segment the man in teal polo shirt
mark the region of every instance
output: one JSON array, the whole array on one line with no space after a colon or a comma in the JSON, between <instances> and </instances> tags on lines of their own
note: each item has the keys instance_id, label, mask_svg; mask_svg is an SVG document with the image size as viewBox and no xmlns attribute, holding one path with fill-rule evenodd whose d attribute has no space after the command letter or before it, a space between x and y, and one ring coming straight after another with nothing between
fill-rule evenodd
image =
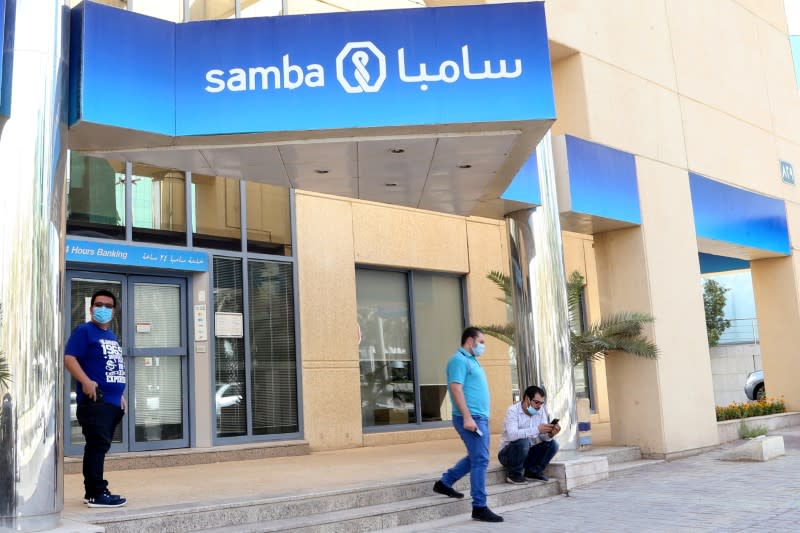
<instances>
[{"instance_id":1,"label":"man in teal polo shirt","mask_svg":"<svg viewBox=\"0 0 800 533\"><path fill-rule=\"evenodd\" d=\"M463 494L453 489L453 484L468 473L470 474L473 519L488 522L502 522L503 518L490 510L487 506L487 498L485 486L489 457L490 432L489 427L490 399L488 383L483 369L477 359L485 352L484 335L480 329L470 326L462 333L461 346L449 360L447 366L447 378L453 413L453 425L466 446L467 455L446 472L432 489L437 493L456 498L463 498Z\"/></svg>"}]
</instances>

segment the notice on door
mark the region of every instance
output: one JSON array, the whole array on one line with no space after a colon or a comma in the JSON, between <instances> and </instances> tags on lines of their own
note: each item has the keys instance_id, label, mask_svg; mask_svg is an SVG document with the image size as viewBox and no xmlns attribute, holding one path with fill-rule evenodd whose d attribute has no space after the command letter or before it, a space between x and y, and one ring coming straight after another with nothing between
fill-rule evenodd
<instances>
[{"instance_id":1,"label":"notice on door","mask_svg":"<svg viewBox=\"0 0 800 533\"><path fill-rule=\"evenodd\" d=\"M243 338L243 314L241 313L215 312L215 336L219 338Z\"/></svg>"}]
</instances>

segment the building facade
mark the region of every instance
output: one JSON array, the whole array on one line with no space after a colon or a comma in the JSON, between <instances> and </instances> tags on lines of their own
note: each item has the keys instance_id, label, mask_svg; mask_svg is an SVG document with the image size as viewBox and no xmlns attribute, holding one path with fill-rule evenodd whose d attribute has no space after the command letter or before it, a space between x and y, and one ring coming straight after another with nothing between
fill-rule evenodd
<instances>
[{"instance_id":1,"label":"building facade","mask_svg":"<svg viewBox=\"0 0 800 533\"><path fill-rule=\"evenodd\" d=\"M127 353L129 414L111 450L121 452L305 439L314 451L453 438L444 367L465 325L509 324L515 317L487 273L498 271L517 277L507 215L545 203L536 145L549 128L561 230L557 231L566 274L577 271L585 278L581 322L595 322L620 311L645 311L656 319L646 330L661 352L655 361L619 353L572 372L577 395L590 400L594 442L639 445L647 456L676 457L718 444L712 366L704 324L701 275L736 268L751 271L761 353L769 395L783 397L789 410L800 410L800 365L792 355L800 322L800 209L791 166L800 160L800 108L784 1L739 0L640 2L545 1L541 28L532 25L530 45L508 19L535 4L444 0L118 1L70 5L69 120L63 203L52 202L65 221L64 252L44 278L63 281L60 315L42 323L58 326L58 344L87 316L87 297L98 288L111 288L123 302L114 324ZM503 412L518 390L514 350L492 337L482 360L492 391L492 430L500 432ZM481 16L508 24L507 41L478 69L477 46L447 25L447 20L474 25L476 34L497 38L499 28L477 22ZM61 397L64 453L79 456L82 445L68 373L61 385L49 370ZM529 84L489 103L477 91L445 92L470 82L488 84L493 79L510 87L517 77ZM398 21L398 40L368 49L365 27ZM401 87L371 70L389 44L399 50L382 70L384 76L402 59ZM359 92L367 111L313 88L337 83L345 98ZM431 52L420 28L444 34L448 50ZM12 351L8 309L16 309L4 292L4 350ZM342 27L357 53L332 43L333 27ZM253 51L274 31L270 63ZM337 72L313 54L340 51ZM20 396L20 365L12 360L13 396ZM196 97L185 86L198 72L204 87ZM11 287L11 263L5 263L4 286ZM13 108L3 136L15 127Z\"/></svg>"}]
</instances>

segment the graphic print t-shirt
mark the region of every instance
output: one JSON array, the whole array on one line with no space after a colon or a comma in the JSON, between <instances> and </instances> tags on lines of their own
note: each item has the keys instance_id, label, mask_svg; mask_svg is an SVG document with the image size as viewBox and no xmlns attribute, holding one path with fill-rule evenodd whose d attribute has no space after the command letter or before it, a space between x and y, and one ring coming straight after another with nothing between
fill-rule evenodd
<instances>
[{"instance_id":1,"label":"graphic print t-shirt","mask_svg":"<svg viewBox=\"0 0 800 533\"><path fill-rule=\"evenodd\" d=\"M110 330L104 330L92 322L88 322L79 326L72 332L65 349L65 354L76 357L81 367L90 379L96 382L103 393L105 402L120 406L121 400L126 384L126 370L122 355L122 350L115 334ZM81 383L76 383L77 401L79 405L85 398L83 393Z\"/></svg>"}]
</instances>

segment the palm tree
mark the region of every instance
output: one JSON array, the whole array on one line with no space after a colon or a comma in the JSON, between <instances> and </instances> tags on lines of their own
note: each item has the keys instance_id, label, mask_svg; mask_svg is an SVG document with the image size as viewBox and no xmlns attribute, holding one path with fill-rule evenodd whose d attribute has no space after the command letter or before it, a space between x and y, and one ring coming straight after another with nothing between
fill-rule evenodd
<instances>
[{"instance_id":1,"label":"palm tree","mask_svg":"<svg viewBox=\"0 0 800 533\"><path fill-rule=\"evenodd\" d=\"M0 350L0 386L8 388L10 380L10 372L6 358L4 353Z\"/></svg>"},{"instance_id":2,"label":"palm tree","mask_svg":"<svg viewBox=\"0 0 800 533\"><path fill-rule=\"evenodd\" d=\"M632 312L620 312L605 318L580 331L574 331L579 328L572 327L570 333L570 344L571 360L574 365L604 358L612 351L621 351L645 358L652 359L657 358L659 352L657 346L642 334L644 324L652 322L654 318L646 313ZM567 283L568 308L570 317L580 316L580 302L585 279L579 272L573 271ZM486 333L514 347L514 324L499 325L479 326ZM511 289L509 276L501 272L493 271L486 275L503 293L504 298L496 298L511 307Z\"/></svg>"}]
</instances>

